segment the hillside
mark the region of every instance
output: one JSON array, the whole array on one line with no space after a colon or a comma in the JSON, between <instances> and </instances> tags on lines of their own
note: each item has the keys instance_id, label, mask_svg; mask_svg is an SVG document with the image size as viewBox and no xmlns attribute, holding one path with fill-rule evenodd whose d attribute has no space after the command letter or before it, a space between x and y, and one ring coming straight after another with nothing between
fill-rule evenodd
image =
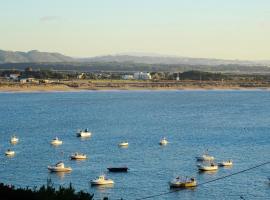
<instances>
[{"instance_id":1,"label":"hillside","mask_svg":"<svg viewBox=\"0 0 270 200\"><path fill-rule=\"evenodd\" d=\"M200 65L209 66L230 65L253 66L266 66L270 65L270 61L266 60L262 61L257 61L235 60L230 60L210 58L200 58L184 57L168 56L144 54L126 54L112 55L92 57L80 58L75 58L63 55L64 54L57 53L41 52L37 50L32 50L27 52L13 51L8 51L0 50L0 63L42 63L40 62L46 63L69 62L92 63L105 63L111 62L122 63L129 63L152 64L179 65Z\"/></svg>"},{"instance_id":2,"label":"hillside","mask_svg":"<svg viewBox=\"0 0 270 200\"><path fill-rule=\"evenodd\" d=\"M36 50L34 50L27 52L17 52L0 50L0 69L17 69L22 70L25 68L30 66L34 69L51 69L65 71L65 70L84 71L124 71L128 72L137 71L165 71L170 72L183 71L196 70L213 72L246 73L270 73L270 61L252 61L232 60L200 58L176 57L157 55L140 55L136 54L126 55L113 55L84 58L74 58L57 53L40 52Z\"/></svg>"},{"instance_id":3,"label":"hillside","mask_svg":"<svg viewBox=\"0 0 270 200\"><path fill-rule=\"evenodd\" d=\"M234 60L215 59L209 58L201 58L183 57L161 56L148 56L128 55L110 55L106 56L101 56L97 57L87 58L80 59L81 62L117 62L122 63L127 62L134 63L153 64L182 65L203 65L207 66L228 65L232 65L253 66L255 65L260 66L265 65L269 65L270 63L269 61L256 61Z\"/></svg>"},{"instance_id":4,"label":"hillside","mask_svg":"<svg viewBox=\"0 0 270 200\"><path fill-rule=\"evenodd\" d=\"M42 52L35 50L30 51L26 52L12 51L6 51L0 50L0 63L32 63L34 62L38 63L43 62L69 62L74 61L74 59L70 57L62 55L63 54L58 53L54 53Z\"/></svg>"}]
</instances>

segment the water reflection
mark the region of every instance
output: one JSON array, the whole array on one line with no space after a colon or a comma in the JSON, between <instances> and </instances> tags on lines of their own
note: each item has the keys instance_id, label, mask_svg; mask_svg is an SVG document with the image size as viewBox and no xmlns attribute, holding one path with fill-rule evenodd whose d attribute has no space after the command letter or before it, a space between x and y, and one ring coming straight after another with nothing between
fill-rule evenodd
<instances>
[{"instance_id":1,"label":"water reflection","mask_svg":"<svg viewBox=\"0 0 270 200\"><path fill-rule=\"evenodd\" d=\"M14 158L15 156L15 154L11 155L6 155L7 158Z\"/></svg>"},{"instance_id":2,"label":"water reflection","mask_svg":"<svg viewBox=\"0 0 270 200\"><path fill-rule=\"evenodd\" d=\"M127 146L119 146L119 145L117 146L121 149L127 149L129 147Z\"/></svg>"},{"instance_id":3,"label":"water reflection","mask_svg":"<svg viewBox=\"0 0 270 200\"><path fill-rule=\"evenodd\" d=\"M61 180L63 180L64 179L66 175L70 174L72 172L50 172L50 176L55 176Z\"/></svg>"},{"instance_id":4,"label":"water reflection","mask_svg":"<svg viewBox=\"0 0 270 200\"><path fill-rule=\"evenodd\" d=\"M202 174L207 174L212 175L216 174L218 170L214 170L216 171L200 171L197 173Z\"/></svg>"},{"instance_id":5,"label":"water reflection","mask_svg":"<svg viewBox=\"0 0 270 200\"><path fill-rule=\"evenodd\" d=\"M108 184L104 185L91 185L91 187L95 188L101 192L104 192L108 189L110 189L114 187L114 184Z\"/></svg>"},{"instance_id":6,"label":"water reflection","mask_svg":"<svg viewBox=\"0 0 270 200\"><path fill-rule=\"evenodd\" d=\"M90 137L80 137L80 140L83 141L88 141L92 138Z\"/></svg>"},{"instance_id":7,"label":"water reflection","mask_svg":"<svg viewBox=\"0 0 270 200\"><path fill-rule=\"evenodd\" d=\"M230 169L234 166L223 166L224 169Z\"/></svg>"},{"instance_id":8,"label":"water reflection","mask_svg":"<svg viewBox=\"0 0 270 200\"><path fill-rule=\"evenodd\" d=\"M170 187L170 191L176 191L174 192L179 191L187 190L191 191L195 191L196 187L192 187L180 188L174 188Z\"/></svg>"}]
</instances>

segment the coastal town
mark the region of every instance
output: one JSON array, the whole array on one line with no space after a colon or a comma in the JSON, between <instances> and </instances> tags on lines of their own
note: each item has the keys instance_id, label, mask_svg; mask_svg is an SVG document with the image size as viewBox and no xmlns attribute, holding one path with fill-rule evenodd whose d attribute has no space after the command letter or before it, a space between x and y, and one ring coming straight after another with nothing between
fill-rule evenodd
<instances>
[{"instance_id":1,"label":"coastal town","mask_svg":"<svg viewBox=\"0 0 270 200\"><path fill-rule=\"evenodd\" d=\"M270 88L270 76L266 74L244 74L222 73L205 72L201 71L169 72L121 72L97 71L89 72L67 71L43 70L34 70L30 67L28 67L23 70L4 70L0 71L0 90L5 91L33 91L37 90L41 91L54 90L101 90L120 89L124 90L141 89L199 89L252 89L257 88L266 89Z\"/></svg>"}]
</instances>

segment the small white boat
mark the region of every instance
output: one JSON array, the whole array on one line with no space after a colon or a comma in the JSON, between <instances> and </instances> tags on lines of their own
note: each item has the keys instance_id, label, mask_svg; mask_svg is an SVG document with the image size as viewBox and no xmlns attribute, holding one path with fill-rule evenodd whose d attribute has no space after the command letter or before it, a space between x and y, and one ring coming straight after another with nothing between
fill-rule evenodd
<instances>
[{"instance_id":1,"label":"small white boat","mask_svg":"<svg viewBox=\"0 0 270 200\"><path fill-rule=\"evenodd\" d=\"M197 182L196 182L195 178L186 178L188 177L184 178L176 177L176 178L169 182L170 187L173 188L184 188L195 187L197 186Z\"/></svg>"},{"instance_id":2,"label":"small white boat","mask_svg":"<svg viewBox=\"0 0 270 200\"><path fill-rule=\"evenodd\" d=\"M167 139L164 137L160 140L159 144L162 145L167 145L168 143Z\"/></svg>"},{"instance_id":3,"label":"small white boat","mask_svg":"<svg viewBox=\"0 0 270 200\"><path fill-rule=\"evenodd\" d=\"M120 147L126 147L130 144L126 141L122 141L124 142L121 142L117 145Z\"/></svg>"},{"instance_id":4,"label":"small white boat","mask_svg":"<svg viewBox=\"0 0 270 200\"><path fill-rule=\"evenodd\" d=\"M211 163L207 165L197 165L198 169L201 171L214 171L218 170L218 165L214 163Z\"/></svg>"},{"instance_id":5,"label":"small white boat","mask_svg":"<svg viewBox=\"0 0 270 200\"><path fill-rule=\"evenodd\" d=\"M104 176L106 175L100 175L100 176L93 180L91 180L91 185L109 185L114 184L114 181L112 179L108 179Z\"/></svg>"},{"instance_id":6,"label":"small white boat","mask_svg":"<svg viewBox=\"0 0 270 200\"><path fill-rule=\"evenodd\" d=\"M71 159L76 160L82 160L87 159L87 155L85 154L79 153L77 152L73 154L70 156Z\"/></svg>"},{"instance_id":7,"label":"small white boat","mask_svg":"<svg viewBox=\"0 0 270 200\"><path fill-rule=\"evenodd\" d=\"M62 145L63 142L62 141L57 138L59 137L57 137L55 138L51 141L52 146L53 145Z\"/></svg>"},{"instance_id":8,"label":"small white boat","mask_svg":"<svg viewBox=\"0 0 270 200\"><path fill-rule=\"evenodd\" d=\"M211 156L207 154L204 154L201 156L196 157L197 161L213 161L215 159L214 156Z\"/></svg>"},{"instance_id":9,"label":"small white boat","mask_svg":"<svg viewBox=\"0 0 270 200\"><path fill-rule=\"evenodd\" d=\"M19 139L14 135L13 135L10 140L11 145L12 144L15 144L19 142Z\"/></svg>"},{"instance_id":10,"label":"small white boat","mask_svg":"<svg viewBox=\"0 0 270 200\"><path fill-rule=\"evenodd\" d=\"M91 137L92 133L87 129L83 130L78 130L77 135L77 137L82 137L83 138L87 137Z\"/></svg>"},{"instance_id":11,"label":"small white boat","mask_svg":"<svg viewBox=\"0 0 270 200\"><path fill-rule=\"evenodd\" d=\"M63 161L59 162L53 166L48 166L48 170L51 172L68 172L72 171L72 168L70 167L65 167L64 163L62 162Z\"/></svg>"},{"instance_id":12,"label":"small white boat","mask_svg":"<svg viewBox=\"0 0 270 200\"><path fill-rule=\"evenodd\" d=\"M226 160L228 161L223 161L218 163L219 166L224 167L228 167L233 165L233 164L232 160Z\"/></svg>"},{"instance_id":13,"label":"small white boat","mask_svg":"<svg viewBox=\"0 0 270 200\"><path fill-rule=\"evenodd\" d=\"M13 151L9 149L5 152L6 157L7 156L14 156L15 155L15 151Z\"/></svg>"}]
</instances>

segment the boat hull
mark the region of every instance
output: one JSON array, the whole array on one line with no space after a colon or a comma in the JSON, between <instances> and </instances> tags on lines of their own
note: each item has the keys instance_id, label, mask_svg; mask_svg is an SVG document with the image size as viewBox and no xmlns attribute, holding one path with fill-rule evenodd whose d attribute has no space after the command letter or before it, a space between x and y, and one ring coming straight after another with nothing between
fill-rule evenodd
<instances>
[{"instance_id":1,"label":"boat hull","mask_svg":"<svg viewBox=\"0 0 270 200\"><path fill-rule=\"evenodd\" d=\"M173 188L185 188L196 187L197 186L197 182L196 181L194 182L170 182L170 187Z\"/></svg>"},{"instance_id":2,"label":"boat hull","mask_svg":"<svg viewBox=\"0 0 270 200\"><path fill-rule=\"evenodd\" d=\"M198 169L201 171L214 171L218 170L218 166L217 165L213 166L204 166L198 165Z\"/></svg>"},{"instance_id":3,"label":"boat hull","mask_svg":"<svg viewBox=\"0 0 270 200\"><path fill-rule=\"evenodd\" d=\"M11 139L10 142L12 144L16 144L20 141L17 139Z\"/></svg>"},{"instance_id":4,"label":"boat hull","mask_svg":"<svg viewBox=\"0 0 270 200\"><path fill-rule=\"evenodd\" d=\"M230 167L234 164L231 162L221 162L217 164L220 166L223 167Z\"/></svg>"},{"instance_id":5,"label":"boat hull","mask_svg":"<svg viewBox=\"0 0 270 200\"><path fill-rule=\"evenodd\" d=\"M77 137L86 138L87 137L91 137L91 133L89 132L79 132L81 133L77 133Z\"/></svg>"},{"instance_id":6,"label":"boat hull","mask_svg":"<svg viewBox=\"0 0 270 200\"><path fill-rule=\"evenodd\" d=\"M126 147L130 144L126 143L121 143L117 145L120 147Z\"/></svg>"},{"instance_id":7,"label":"boat hull","mask_svg":"<svg viewBox=\"0 0 270 200\"><path fill-rule=\"evenodd\" d=\"M62 141L53 141L52 140L51 145L56 145L54 146L61 145L62 145Z\"/></svg>"},{"instance_id":8,"label":"boat hull","mask_svg":"<svg viewBox=\"0 0 270 200\"><path fill-rule=\"evenodd\" d=\"M167 145L169 143L166 141L162 141L158 143L161 145Z\"/></svg>"},{"instance_id":9,"label":"boat hull","mask_svg":"<svg viewBox=\"0 0 270 200\"><path fill-rule=\"evenodd\" d=\"M5 155L8 156L14 156L15 154L15 152L13 151L9 152L5 152Z\"/></svg>"},{"instance_id":10,"label":"boat hull","mask_svg":"<svg viewBox=\"0 0 270 200\"><path fill-rule=\"evenodd\" d=\"M113 185L114 183L114 181L110 180L106 180L108 181L101 181L103 182L97 181L91 181L91 185L95 186L104 185Z\"/></svg>"},{"instance_id":11,"label":"boat hull","mask_svg":"<svg viewBox=\"0 0 270 200\"><path fill-rule=\"evenodd\" d=\"M68 172L72 171L72 168L68 167L63 168L59 168L48 166L48 170L51 172Z\"/></svg>"},{"instance_id":12,"label":"boat hull","mask_svg":"<svg viewBox=\"0 0 270 200\"><path fill-rule=\"evenodd\" d=\"M71 156L69 157L73 160L83 160L87 159L87 156Z\"/></svg>"}]
</instances>

